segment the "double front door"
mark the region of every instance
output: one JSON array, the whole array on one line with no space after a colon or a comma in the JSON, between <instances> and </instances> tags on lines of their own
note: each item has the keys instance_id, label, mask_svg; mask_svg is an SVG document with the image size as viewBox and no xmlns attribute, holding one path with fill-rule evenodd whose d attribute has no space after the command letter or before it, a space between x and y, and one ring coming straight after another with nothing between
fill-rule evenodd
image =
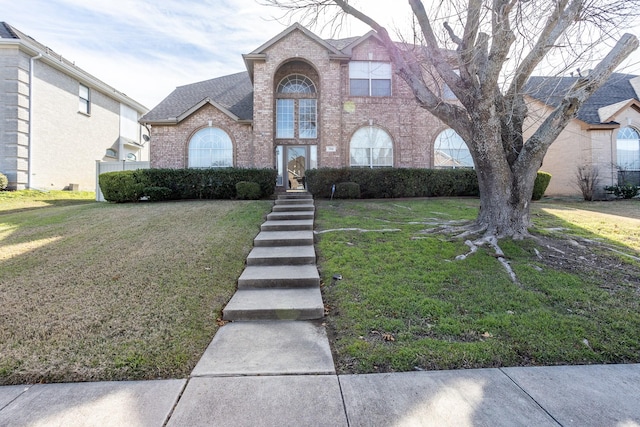
<instances>
[{"instance_id":1,"label":"double front door","mask_svg":"<svg viewBox=\"0 0 640 427\"><path fill-rule=\"evenodd\" d=\"M288 190L306 190L306 170L317 168L317 145L308 145L306 146L276 146L276 165L278 172L278 178L277 185L285 187Z\"/></svg>"}]
</instances>

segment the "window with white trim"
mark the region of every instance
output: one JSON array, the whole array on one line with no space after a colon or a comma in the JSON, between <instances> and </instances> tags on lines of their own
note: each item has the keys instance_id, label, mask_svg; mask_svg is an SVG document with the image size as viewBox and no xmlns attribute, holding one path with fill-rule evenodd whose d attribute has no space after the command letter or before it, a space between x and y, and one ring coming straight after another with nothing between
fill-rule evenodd
<instances>
[{"instance_id":1,"label":"window with white trim","mask_svg":"<svg viewBox=\"0 0 640 427\"><path fill-rule=\"evenodd\" d=\"M621 169L627 171L636 171L640 170L640 133L635 129L631 127L624 127L618 130L616 142L617 148L617 166Z\"/></svg>"},{"instance_id":2,"label":"window with white trim","mask_svg":"<svg viewBox=\"0 0 640 427\"><path fill-rule=\"evenodd\" d=\"M293 74L282 79L277 88L276 101L276 138L283 139L292 139L296 138L305 139L312 139L317 138L317 93L315 85L308 77L297 74Z\"/></svg>"},{"instance_id":3,"label":"window with white trim","mask_svg":"<svg viewBox=\"0 0 640 427\"><path fill-rule=\"evenodd\" d=\"M90 96L90 88L80 83L79 84L79 112L89 115L91 111Z\"/></svg>"},{"instance_id":4,"label":"window with white trim","mask_svg":"<svg viewBox=\"0 0 640 427\"><path fill-rule=\"evenodd\" d=\"M351 61L349 64L349 88L351 96L365 96L380 97L391 96L391 63L372 61Z\"/></svg>"},{"instance_id":5,"label":"window with white trim","mask_svg":"<svg viewBox=\"0 0 640 427\"><path fill-rule=\"evenodd\" d=\"M224 130L214 127L209 127L200 130L194 134L189 143L188 154L188 167L193 168L220 168L233 166L233 145L229 136Z\"/></svg>"},{"instance_id":6,"label":"window with white trim","mask_svg":"<svg viewBox=\"0 0 640 427\"><path fill-rule=\"evenodd\" d=\"M437 136L434 145L434 168L473 168L474 164L468 147L463 139L452 129L446 129Z\"/></svg>"},{"instance_id":7,"label":"window with white trim","mask_svg":"<svg viewBox=\"0 0 640 427\"><path fill-rule=\"evenodd\" d=\"M389 134L381 128L374 126L367 126L359 129L354 133L350 141L350 165L353 167L393 167L393 143Z\"/></svg>"}]
</instances>

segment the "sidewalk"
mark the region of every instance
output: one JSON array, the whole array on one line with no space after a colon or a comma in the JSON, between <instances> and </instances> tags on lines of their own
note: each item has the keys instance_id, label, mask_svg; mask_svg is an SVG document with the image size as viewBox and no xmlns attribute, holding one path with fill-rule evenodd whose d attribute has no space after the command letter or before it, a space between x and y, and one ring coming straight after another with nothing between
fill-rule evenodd
<instances>
[{"instance_id":1,"label":"sidewalk","mask_svg":"<svg viewBox=\"0 0 640 427\"><path fill-rule=\"evenodd\" d=\"M219 329L188 379L127 382L106 382L0 387L0 426L190 426L326 426L330 427L383 426L595 426L640 427L640 364L487 369L356 375L337 375L322 319L324 311L313 243L314 202L308 193L280 195L255 240L244 271L238 281L238 289L223 311L223 319L232 321Z\"/></svg>"},{"instance_id":2,"label":"sidewalk","mask_svg":"<svg viewBox=\"0 0 640 427\"><path fill-rule=\"evenodd\" d=\"M0 426L348 426L573 426L607 426L630 427L640 425L640 364L488 369L356 375L319 375L204 377L176 380L58 384L0 387Z\"/></svg>"}]
</instances>

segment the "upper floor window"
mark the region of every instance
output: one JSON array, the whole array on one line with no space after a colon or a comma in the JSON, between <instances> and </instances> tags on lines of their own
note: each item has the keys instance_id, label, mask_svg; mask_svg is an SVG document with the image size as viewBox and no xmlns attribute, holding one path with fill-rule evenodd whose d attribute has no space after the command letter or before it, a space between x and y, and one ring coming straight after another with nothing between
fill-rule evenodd
<instances>
[{"instance_id":1,"label":"upper floor window","mask_svg":"<svg viewBox=\"0 0 640 427\"><path fill-rule=\"evenodd\" d=\"M309 94L317 92L314 83L307 77L302 75L293 74L286 77L279 83L278 87L277 92L283 94L291 94L295 93L300 94Z\"/></svg>"},{"instance_id":2,"label":"upper floor window","mask_svg":"<svg viewBox=\"0 0 640 427\"><path fill-rule=\"evenodd\" d=\"M79 84L79 112L86 114L90 114L91 110L90 105L90 88L82 84Z\"/></svg>"},{"instance_id":3,"label":"upper floor window","mask_svg":"<svg viewBox=\"0 0 640 427\"><path fill-rule=\"evenodd\" d=\"M201 130L194 134L189 143L188 154L188 166L195 168L210 168L233 167L233 149L232 142L228 134L221 129L213 127L208 127Z\"/></svg>"},{"instance_id":4,"label":"upper floor window","mask_svg":"<svg viewBox=\"0 0 640 427\"><path fill-rule=\"evenodd\" d=\"M353 135L350 142L350 165L353 167L393 167L393 145L390 135L384 130L375 126L368 126L358 129Z\"/></svg>"},{"instance_id":5,"label":"upper floor window","mask_svg":"<svg viewBox=\"0 0 640 427\"><path fill-rule=\"evenodd\" d=\"M617 134L617 166L625 171L632 170L640 170L640 133L635 129L631 127L620 128Z\"/></svg>"},{"instance_id":6,"label":"upper floor window","mask_svg":"<svg viewBox=\"0 0 640 427\"><path fill-rule=\"evenodd\" d=\"M467 145L463 139L452 129L446 129L439 134L436 139L434 145L434 167L439 168L449 168L474 167L474 163Z\"/></svg>"},{"instance_id":7,"label":"upper floor window","mask_svg":"<svg viewBox=\"0 0 640 427\"><path fill-rule=\"evenodd\" d=\"M391 64L386 62L366 61L353 61L349 63L350 96L372 96L376 97L391 96Z\"/></svg>"},{"instance_id":8,"label":"upper floor window","mask_svg":"<svg viewBox=\"0 0 640 427\"><path fill-rule=\"evenodd\" d=\"M310 139L317 138L317 94L315 85L308 77L297 74L293 74L282 79L277 88L276 111L276 138L287 139L293 139L297 137L301 139Z\"/></svg>"}]
</instances>

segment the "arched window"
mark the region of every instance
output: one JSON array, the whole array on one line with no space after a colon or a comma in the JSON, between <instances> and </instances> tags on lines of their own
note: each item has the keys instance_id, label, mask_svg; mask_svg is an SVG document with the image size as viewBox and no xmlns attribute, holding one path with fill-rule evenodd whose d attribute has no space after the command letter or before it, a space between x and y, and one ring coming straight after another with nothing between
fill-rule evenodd
<instances>
[{"instance_id":1,"label":"arched window","mask_svg":"<svg viewBox=\"0 0 640 427\"><path fill-rule=\"evenodd\" d=\"M307 94L316 93L316 89L314 83L307 77L302 75L294 74L295 75L290 75L282 79L278 86L277 92L283 94L291 94L295 93L300 94Z\"/></svg>"},{"instance_id":2,"label":"arched window","mask_svg":"<svg viewBox=\"0 0 640 427\"><path fill-rule=\"evenodd\" d=\"M233 167L233 149L232 142L228 134L221 129L213 127L208 127L201 130L194 134L189 143L188 156L188 166L194 168L210 168Z\"/></svg>"},{"instance_id":3,"label":"arched window","mask_svg":"<svg viewBox=\"0 0 640 427\"><path fill-rule=\"evenodd\" d=\"M439 134L436 139L434 145L434 167L437 168L473 168L474 164L469 150L463 139L452 129L446 129Z\"/></svg>"},{"instance_id":4,"label":"arched window","mask_svg":"<svg viewBox=\"0 0 640 427\"><path fill-rule=\"evenodd\" d=\"M393 167L393 146L392 139L386 131L378 127L372 126L359 128L353 135L350 142L350 165L353 167Z\"/></svg>"},{"instance_id":5,"label":"arched window","mask_svg":"<svg viewBox=\"0 0 640 427\"><path fill-rule=\"evenodd\" d=\"M316 88L313 82L307 76L296 74L291 74L282 79L277 88L276 111L276 138L287 139L292 139L296 138L305 139L310 139L317 138L317 97Z\"/></svg>"},{"instance_id":6,"label":"arched window","mask_svg":"<svg viewBox=\"0 0 640 427\"><path fill-rule=\"evenodd\" d=\"M617 167L626 171L635 171L640 170L640 133L635 129L631 127L620 128L617 134Z\"/></svg>"}]
</instances>

